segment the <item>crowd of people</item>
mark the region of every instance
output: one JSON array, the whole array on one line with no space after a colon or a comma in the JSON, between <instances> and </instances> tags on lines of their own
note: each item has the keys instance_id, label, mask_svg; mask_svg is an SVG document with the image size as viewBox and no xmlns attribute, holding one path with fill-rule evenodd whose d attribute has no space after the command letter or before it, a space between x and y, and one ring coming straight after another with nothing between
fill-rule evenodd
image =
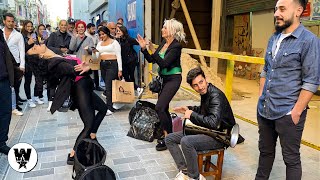
<instances>
[{"instance_id":1,"label":"crowd of people","mask_svg":"<svg viewBox=\"0 0 320 180\"><path fill-rule=\"evenodd\" d=\"M59 29L55 32L50 32L50 26L38 25L36 32L31 21L25 21L21 33L14 29L14 16L10 14L4 14L4 28L0 33L0 52L5 55L0 57L0 121L1 125L0 144L0 153L8 154L9 148L6 144L11 114L22 115L18 106L24 101L19 95L19 91L22 73L26 79L24 85L28 106L32 108L44 103L43 96L43 81L47 82L48 109L53 113L58 110L68 97L74 100L71 109L77 108L84 126L77 138L74 148L83 138L96 139L97 130L105 115L111 115L116 111L112 102L112 80L123 78L127 81L136 82L134 75L134 69L138 57L132 46L139 45L146 60L159 66L158 73L163 82L155 108L158 115L163 133L163 137L157 140L156 150L162 151L168 148L178 168L179 172L175 178L179 180L196 179L205 179L199 172L197 161L197 151L216 149L229 147L225 143L204 134L187 135L182 132L172 132L172 121L169 111L169 104L181 85L182 77L182 70L180 61L182 48L181 41L185 41L185 35L182 23L174 19L165 20L161 31L163 40L157 49L146 39L139 35L135 38L128 35L128 31L123 23L123 19L119 18L117 22L102 22L95 30L95 25L80 20L76 22L64 20L59 21ZM320 83L320 76L319 39L304 27L299 21L302 13L306 6L305 1L278 0L274 14L276 31L269 41L265 58L265 64L261 74L259 99L257 110L257 115L259 127L259 163L255 179L268 180L274 162L276 142L279 136L283 156L286 166L286 179L301 179L302 173L299 149L309 102ZM199 126L220 131L225 130L230 133L235 121L231 107L224 93L212 84L207 82L206 77L201 68L197 67L188 72L186 81L201 97L200 106L192 106L174 107L174 111L184 114L183 118ZM105 89L101 88L98 71L94 71L94 82L90 76L91 70L89 64L81 61L82 55L92 55L93 59L100 58L101 77L105 83ZM35 77L34 98L30 92L30 84L33 73ZM67 158L67 164L73 164L75 152L73 148ZM93 90L104 91L102 96L106 99L106 104ZM141 89L135 84L135 88L141 94ZM240 135L239 144L245 140ZM12 98L6 98L12 94Z\"/></svg>"}]
</instances>

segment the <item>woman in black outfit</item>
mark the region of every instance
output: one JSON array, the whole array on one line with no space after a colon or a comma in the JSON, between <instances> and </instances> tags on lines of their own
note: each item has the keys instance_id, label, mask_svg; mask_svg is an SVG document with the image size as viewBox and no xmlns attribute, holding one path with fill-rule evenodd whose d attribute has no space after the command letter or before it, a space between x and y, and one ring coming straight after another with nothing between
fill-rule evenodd
<instances>
[{"instance_id":1,"label":"woman in black outfit","mask_svg":"<svg viewBox=\"0 0 320 180\"><path fill-rule=\"evenodd\" d=\"M74 161L75 148L82 139L90 137L92 139L96 139L96 133L107 111L106 105L100 97L94 93L94 89L93 82L88 73L87 73L90 69L89 65L85 63L81 63L81 60L77 58L67 57L61 57L50 50L43 44L41 45L34 45L27 53L30 55L38 55L41 59L36 62L37 69L43 73L47 71L46 76L49 81L58 87L56 91L50 111L53 113L60 108L66 99L70 96L74 104L69 108L73 110L77 107L80 117L84 124L84 128L78 136L73 149L69 155L68 153L67 164L73 165ZM95 114L95 110L97 110L98 114Z\"/></svg>"},{"instance_id":2,"label":"woman in black outfit","mask_svg":"<svg viewBox=\"0 0 320 180\"><path fill-rule=\"evenodd\" d=\"M28 105L33 108L36 107L35 101L39 104L43 104L44 102L40 99L43 98L43 80L40 76L40 75L34 73L29 63L31 57L27 55L26 54L25 60L26 58L26 70L24 75L25 77L25 81L24 86L25 92L27 99ZM26 20L22 29L21 32L24 38L25 42L25 52L26 52L31 48L32 48L35 43L38 43L36 33L34 33L34 29L32 21ZM31 89L30 87L32 78L32 74L34 74L35 78L34 95L34 100L32 99L31 94ZM31 36L33 35L34 37Z\"/></svg>"},{"instance_id":3,"label":"woman in black outfit","mask_svg":"<svg viewBox=\"0 0 320 180\"><path fill-rule=\"evenodd\" d=\"M169 111L168 112L170 102L178 90L180 86L182 78L181 74L182 70L180 62L181 52L182 47L180 43L181 41L185 41L185 35L182 23L174 19L170 19L165 21L163 27L161 31L164 39L156 51L151 43L149 44L149 48L154 53L150 55L146 48L148 41L144 39L139 35L137 36L137 40L140 46L141 46L141 50L148 62L155 63L159 65L158 73L163 79L163 86L162 91L158 95L158 100L155 108L160 119L161 125L165 136L170 133L172 133L172 120ZM156 148L159 151L166 150L167 148L163 139L159 139Z\"/></svg>"},{"instance_id":4,"label":"woman in black outfit","mask_svg":"<svg viewBox=\"0 0 320 180\"><path fill-rule=\"evenodd\" d=\"M129 36L127 29L125 26L119 26L118 25L116 34L117 40L119 43L121 47L121 53L122 61L123 75L124 79L128 82L134 82L134 89L138 91L138 93L142 92L142 89L138 87L138 86L135 81L135 78L134 73L138 60L137 52L134 50L133 46L135 45L139 45L139 43L133 38Z\"/></svg>"}]
</instances>

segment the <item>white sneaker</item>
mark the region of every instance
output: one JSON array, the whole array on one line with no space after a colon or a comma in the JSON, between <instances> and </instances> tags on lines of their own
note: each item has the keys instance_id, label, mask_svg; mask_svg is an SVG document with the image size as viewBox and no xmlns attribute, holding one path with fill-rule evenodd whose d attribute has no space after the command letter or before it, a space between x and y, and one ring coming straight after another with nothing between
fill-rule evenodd
<instances>
[{"instance_id":1,"label":"white sneaker","mask_svg":"<svg viewBox=\"0 0 320 180\"><path fill-rule=\"evenodd\" d=\"M103 98L107 98L105 94L104 95L104 91L101 95Z\"/></svg>"},{"instance_id":2,"label":"white sneaker","mask_svg":"<svg viewBox=\"0 0 320 180\"><path fill-rule=\"evenodd\" d=\"M183 173L182 172L181 170L176 176L174 180L187 180L190 178L188 176Z\"/></svg>"},{"instance_id":3,"label":"white sneaker","mask_svg":"<svg viewBox=\"0 0 320 180\"><path fill-rule=\"evenodd\" d=\"M22 116L24 114L16 109L14 109L13 111L12 109L12 114L19 116Z\"/></svg>"},{"instance_id":4,"label":"white sneaker","mask_svg":"<svg viewBox=\"0 0 320 180\"><path fill-rule=\"evenodd\" d=\"M33 101L32 99L28 99L27 102L30 108L35 108L36 106L36 105Z\"/></svg>"},{"instance_id":5,"label":"white sneaker","mask_svg":"<svg viewBox=\"0 0 320 180\"><path fill-rule=\"evenodd\" d=\"M40 105L45 103L38 98L40 97L34 97L35 101L36 102Z\"/></svg>"},{"instance_id":6,"label":"white sneaker","mask_svg":"<svg viewBox=\"0 0 320 180\"><path fill-rule=\"evenodd\" d=\"M51 112L50 111L52 105L52 101L48 101L48 105L47 112Z\"/></svg>"},{"instance_id":7,"label":"white sneaker","mask_svg":"<svg viewBox=\"0 0 320 180\"><path fill-rule=\"evenodd\" d=\"M201 173L199 176L199 180L206 180L206 179ZM196 179L190 178L188 179L190 180L194 180Z\"/></svg>"},{"instance_id":8,"label":"white sneaker","mask_svg":"<svg viewBox=\"0 0 320 180\"><path fill-rule=\"evenodd\" d=\"M113 114L113 112L109 110L107 110L106 116L109 116Z\"/></svg>"},{"instance_id":9,"label":"white sneaker","mask_svg":"<svg viewBox=\"0 0 320 180\"><path fill-rule=\"evenodd\" d=\"M144 88L137 88L137 94L138 92L137 97L140 98L141 98L141 96L144 90Z\"/></svg>"},{"instance_id":10,"label":"white sneaker","mask_svg":"<svg viewBox=\"0 0 320 180\"><path fill-rule=\"evenodd\" d=\"M125 104L119 103L113 103L113 108L117 110L118 110L125 106Z\"/></svg>"}]
</instances>

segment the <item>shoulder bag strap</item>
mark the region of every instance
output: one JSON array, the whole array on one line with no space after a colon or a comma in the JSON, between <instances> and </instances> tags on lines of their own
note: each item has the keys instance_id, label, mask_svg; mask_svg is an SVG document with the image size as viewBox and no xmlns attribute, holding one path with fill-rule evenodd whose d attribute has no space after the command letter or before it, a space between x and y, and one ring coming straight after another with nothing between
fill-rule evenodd
<instances>
[{"instance_id":1,"label":"shoulder bag strap","mask_svg":"<svg viewBox=\"0 0 320 180\"><path fill-rule=\"evenodd\" d=\"M75 52L79 52L78 51L83 43L87 37L86 35L80 43Z\"/></svg>"}]
</instances>

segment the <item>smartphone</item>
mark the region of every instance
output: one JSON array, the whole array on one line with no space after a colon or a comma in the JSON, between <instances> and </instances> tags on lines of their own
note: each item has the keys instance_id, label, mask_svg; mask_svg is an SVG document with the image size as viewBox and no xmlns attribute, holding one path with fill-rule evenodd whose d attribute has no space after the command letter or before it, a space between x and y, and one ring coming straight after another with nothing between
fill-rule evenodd
<instances>
[{"instance_id":1,"label":"smartphone","mask_svg":"<svg viewBox=\"0 0 320 180\"><path fill-rule=\"evenodd\" d=\"M48 38L48 32L46 30L42 30L42 37L44 40Z\"/></svg>"},{"instance_id":2,"label":"smartphone","mask_svg":"<svg viewBox=\"0 0 320 180\"><path fill-rule=\"evenodd\" d=\"M36 33L32 33L31 35L32 39L36 40L37 38L37 37Z\"/></svg>"}]
</instances>

